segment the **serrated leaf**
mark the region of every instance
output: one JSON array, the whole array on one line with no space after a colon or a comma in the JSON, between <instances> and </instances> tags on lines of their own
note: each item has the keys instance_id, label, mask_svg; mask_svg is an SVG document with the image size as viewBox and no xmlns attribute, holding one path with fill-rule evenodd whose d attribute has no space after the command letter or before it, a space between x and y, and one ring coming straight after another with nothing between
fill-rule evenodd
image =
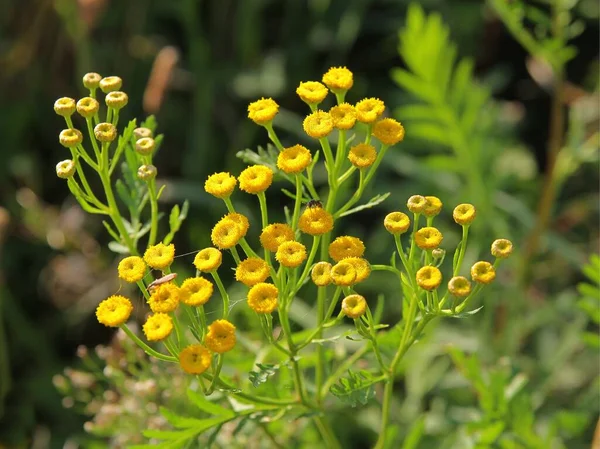
<instances>
[{"instance_id":1,"label":"serrated leaf","mask_svg":"<svg viewBox=\"0 0 600 449\"><path fill-rule=\"evenodd\" d=\"M470 311L464 312L454 315L451 316L454 318L462 318L466 317L471 316L479 312L484 306L481 306L476 309Z\"/></svg>"},{"instance_id":2,"label":"serrated leaf","mask_svg":"<svg viewBox=\"0 0 600 449\"><path fill-rule=\"evenodd\" d=\"M355 373L349 369L347 377L343 377L334 385L330 389L331 393L344 403L354 407L360 404L364 405L375 395L374 388L374 384L381 380L374 378L372 374L367 371L362 370Z\"/></svg>"},{"instance_id":3,"label":"serrated leaf","mask_svg":"<svg viewBox=\"0 0 600 449\"><path fill-rule=\"evenodd\" d=\"M110 241L108 244L108 248L112 251L119 254L129 254L130 252L127 246L124 245L115 241Z\"/></svg>"},{"instance_id":4,"label":"serrated leaf","mask_svg":"<svg viewBox=\"0 0 600 449\"><path fill-rule=\"evenodd\" d=\"M187 393L188 399L199 409L211 415L218 415L232 418L231 417L235 416L235 412L232 411L210 401L201 393L188 388Z\"/></svg>"},{"instance_id":5,"label":"serrated leaf","mask_svg":"<svg viewBox=\"0 0 600 449\"><path fill-rule=\"evenodd\" d=\"M119 241L120 240L120 236L113 230L109 223L103 220L102 223L107 230L109 234L115 241Z\"/></svg>"},{"instance_id":6,"label":"serrated leaf","mask_svg":"<svg viewBox=\"0 0 600 449\"><path fill-rule=\"evenodd\" d=\"M276 364L268 364L256 363L258 370L254 370L249 372L249 378L253 386L256 387L266 382L267 382L268 378L276 374L280 367L280 365Z\"/></svg>"},{"instance_id":7,"label":"serrated leaf","mask_svg":"<svg viewBox=\"0 0 600 449\"><path fill-rule=\"evenodd\" d=\"M360 211L374 207L387 199L391 193L388 192L384 194L379 194L369 200L368 203L358 206L347 211L341 214L340 217L344 217Z\"/></svg>"},{"instance_id":8,"label":"serrated leaf","mask_svg":"<svg viewBox=\"0 0 600 449\"><path fill-rule=\"evenodd\" d=\"M202 420L197 418L180 416L165 407L161 406L159 409L161 413L173 427L178 428L189 428L198 426L202 424Z\"/></svg>"}]
</instances>

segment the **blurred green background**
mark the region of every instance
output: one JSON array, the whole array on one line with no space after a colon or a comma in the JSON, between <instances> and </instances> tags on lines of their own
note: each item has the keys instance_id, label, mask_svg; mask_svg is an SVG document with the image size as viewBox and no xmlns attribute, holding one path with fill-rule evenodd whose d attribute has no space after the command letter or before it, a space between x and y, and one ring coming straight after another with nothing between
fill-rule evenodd
<instances>
[{"instance_id":1,"label":"blurred green background","mask_svg":"<svg viewBox=\"0 0 600 449\"><path fill-rule=\"evenodd\" d=\"M98 325L92 313L100 299L119 289L114 276L115 255L106 248L107 235L99 220L84 214L71 198L65 182L55 176L54 165L67 156L57 140L64 123L51 109L58 96L82 97L81 76L88 71L121 76L130 101L122 116L127 119L155 114L165 139L156 160L161 181L169 185L162 199L165 210L187 198L191 204L189 216L175 242L180 254L207 246L211 225L224 213L223 206L202 191L207 175L224 170L237 174L244 165L235 153L267 143L266 134L246 118L247 103L263 96L274 97L283 109L276 122L285 145L304 141L299 124L307 108L294 93L299 81L318 80L330 66L345 65L356 74L350 102L370 95L384 99L389 111L405 124L408 138L388 157L368 194L393 192L382 205L346 220L339 231L362 236L372 262L387 262L389 243L380 224L388 211L401 208L409 195L438 195L447 206L442 222L450 224L453 205L473 201L481 212L469 260L485 254L493 237L510 237L518 248L516 256L504 266L481 314L459 323L442 323L431 333L429 349L407 358L404 390L398 389L403 413L397 418L407 425L422 416L441 416L452 406L465 408L477 402L471 388L456 392L449 387L461 363L452 363L442 343L453 342L469 353L476 353L484 367L509 359L514 372L527 375L537 431L543 432L552 427L566 448L589 448L599 410L596 290L577 289L577 284L598 282L582 271L590 256L598 252L598 1L568 2L576 30L566 39L575 52L565 67L563 118L566 127L565 144L555 170L555 190L548 226L533 254L526 254L549 164L547 153L555 81L549 68L531 55L489 2L428 0L418 2L427 13L436 12L444 26L431 36L439 47L420 37L417 25L406 27L408 0L222 0L216 1L0 0L0 127L2 163L0 167L0 343L0 447L60 447L85 441L82 415L63 405L51 377L76 361L76 346L107 344L112 332ZM451 102L443 95L428 104L433 108L450 108L462 126L426 120L413 105L428 102L419 96L436 85L435 64L454 47L457 59L472 64L473 74ZM529 2L535 13L526 17L522 27L536 35L550 10L546 2ZM396 288L375 275L365 288L368 294L394 296ZM392 69L401 68L423 81L413 93ZM457 428L453 425L427 427L431 438L417 447L436 447L435 434ZM255 205L241 196L235 199L245 213L256 214ZM401 307L392 303L386 313L388 323L397 321ZM451 248L461 237L449 231L445 239ZM285 196L272 191L270 201L285 203ZM354 447L364 447L365 440L357 436Z\"/></svg>"}]
</instances>

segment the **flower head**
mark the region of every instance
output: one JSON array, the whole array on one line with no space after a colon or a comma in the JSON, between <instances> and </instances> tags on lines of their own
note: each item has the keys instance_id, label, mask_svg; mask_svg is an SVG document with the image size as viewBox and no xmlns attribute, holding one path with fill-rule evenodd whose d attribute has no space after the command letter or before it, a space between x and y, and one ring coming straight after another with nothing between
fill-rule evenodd
<instances>
[{"instance_id":1,"label":"flower head","mask_svg":"<svg viewBox=\"0 0 600 449\"><path fill-rule=\"evenodd\" d=\"M157 174L157 167L151 164L144 164L139 167L137 171L137 175L139 179L145 182L148 182L156 178Z\"/></svg>"},{"instance_id":2,"label":"flower head","mask_svg":"<svg viewBox=\"0 0 600 449\"><path fill-rule=\"evenodd\" d=\"M268 265L265 260L257 257L250 257L240 262L240 263L237 267L235 273L236 280L249 287L250 287L256 284L264 282L270 275L270 270Z\"/></svg>"},{"instance_id":3,"label":"flower head","mask_svg":"<svg viewBox=\"0 0 600 449\"><path fill-rule=\"evenodd\" d=\"M67 97L62 97L55 101L54 106L54 110L57 115L65 117L69 117L75 112L76 108L76 104L74 99Z\"/></svg>"},{"instance_id":4,"label":"flower head","mask_svg":"<svg viewBox=\"0 0 600 449\"><path fill-rule=\"evenodd\" d=\"M277 114L279 109L279 105L271 98L262 98L252 103L248 107L248 117L258 125L265 125L271 122Z\"/></svg>"},{"instance_id":5,"label":"flower head","mask_svg":"<svg viewBox=\"0 0 600 449\"><path fill-rule=\"evenodd\" d=\"M359 238L351 236L339 236L329 246L328 251L331 258L337 262L338 262L345 258L352 257L362 257L365 251L365 245Z\"/></svg>"},{"instance_id":6,"label":"flower head","mask_svg":"<svg viewBox=\"0 0 600 449\"><path fill-rule=\"evenodd\" d=\"M353 264L346 262L342 260L332 267L330 275L333 283L338 286L348 286L354 284L356 279L357 274Z\"/></svg>"},{"instance_id":7,"label":"flower head","mask_svg":"<svg viewBox=\"0 0 600 449\"><path fill-rule=\"evenodd\" d=\"M268 167L261 165L253 165L242 171L238 178L240 189L251 194L257 194L266 190L271 184L273 180L273 171Z\"/></svg>"},{"instance_id":8,"label":"flower head","mask_svg":"<svg viewBox=\"0 0 600 449\"><path fill-rule=\"evenodd\" d=\"M418 286L427 291L431 291L438 288L441 283L442 279L442 275L440 271L437 267L431 266L424 266L418 270L416 275L416 279Z\"/></svg>"},{"instance_id":9,"label":"flower head","mask_svg":"<svg viewBox=\"0 0 600 449\"><path fill-rule=\"evenodd\" d=\"M358 102L355 106L358 121L369 124L374 122L382 115L385 110L385 106L384 102L379 99L375 98L367 98Z\"/></svg>"},{"instance_id":10,"label":"flower head","mask_svg":"<svg viewBox=\"0 0 600 449\"><path fill-rule=\"evenodd\" d=\"M443 239L443 235L437 228L433 227L425 227L420 229L416 232L414 236L415 242L419 248L424 249L433 249L438 247Z\"/></svg>"},{"instance_id":11,"label":"flower head","mask_svg":"<svg viewBox=\"0 0 600 449\"><path fill-rule=\"evenodd\" d=\"M56 173L58 177L62 179L66 179L71 178L74 174L76 170L76 165L73 160L67 159L69 160L64 160L60 162L56 165Z\"/></svg>"},{"instance_id":12,"label":"flower head","mask_svg":"<svg viewBox=\"0 0 600 449\"><path fill-rule=\"evenodd\" d=\"M268 283L258 283L251 287L247 296L247 302L249 307L253 310L258 313L264 314L273 312L277 308L279 291L275 285Z\"/></svg>"},{"instance_id":13,"label":"flower head","mask_svg":"<svg viewBox=\"0 0 600 449\"><path fill-rule=\"evenodd\" d=\"M197 277L185 279L180 288L180 301L189 306L200 306L206 304L212 295L214 288L212 283L204 277L199 276Z\"/></svg>"},{"instance_id":14,"label":"flower head","mask_svg":"<svg viewBox=\"0 0 600 449\"><path fill-rule=\"evenodd\" d=\"M316 105L320 103L325 99L329 92L326 87L326 86L319 82L313 81L309 81L305 82L301 82L296 91L299 97L306 103L310 105Z\"/></svg>"},{"instance_id":15,"label":"flower head","mask_svg":"<svg viewBox=\"0 0 600 449\"><path fill-rule=\"evenodd\" d=\"M174 284L169 282L169 283L160 284L157 288L154 289L148 301L151 310L156 313L166 313L174 311L178 306L180 299L180 289Z\"/></svg>"},{"instance_id":16,"label":"flower head","mask_svg":"<svg viewBox=\"0 0 600 449\"><path fill-rule=\"evenodd\" d=\"M70 129L66 129L60 132L59 137L59 141L64 147L69 148L75 147L81 143L83 139L82 133L76 129L72 128Z\"/></svg>"},{"instance_id":17,"label":"flower head","mask_svg":"<svg viewBox=\"0 0 600 449\"><path fill-rule=\"evenodd\" d=\"M318 109L306 117L303 122L304 131L311 137L318 139L325 137L330 134L333 129L333 119L329 113Z\"/></svg>"},{"instance_id":18,"label":"flower head","mask_svg":"<svg viewBox=\"0 0 600 449\"><path fill-rule=\"evenodd\" d=\"M448 290L453 296L461 298L465 297L469 295L471 291L471 284L469 280L462 276L456 276L451 278L448 284Z\"/></svg>"},{"instance_id":19,"label":"flower head","mask_svg":"<svg viewBox=\"0 0 600 449\"><path fill-rule=\"evenodd\" d=\"M233 247L243 238L242 229L236 222L229 218L226 217L217 222L213 228L211 234L212 243L219 249L228 249Z\"/></svg>"},{"instance_id":20,"label":"flower head","mask_svg":"<svg viewBox=\"0 0 600 449\"><path fill-rule=\"evenodd\" d=\"M363 281L367 279L371 272L371 268L369 262L365 259L361 257L348 257L341 260L343 261L352 264L356 272L356 277L354 283L358 283Z\"/></svg>"},{"instance_id":21,"label":"flower head","mask_svg":"<svg viewBox=\"0 0 600 449\"><path fill-rule=\"evenodd\" d=\"M427 217L433 217L438 215L441 211L442 207L442 203L440 199L434 196L426 196L425 198L427 203L425 208L422 213Z\"/></svg>"},{"instance_id":22,"label":"flower head","mask_svg":"<svg viewBox=\"0 0 600 449\"><path fill-rule=\"evenodd\" d=\"M211 174L207 179L204 185L205 191L210 194L217 198L224 199L229 197L233 192L237 183L237 179L229 173L225 172Z\"/></svg>"},{"instance_id":23,"label":"flower head","mask_svg":"<svg viewBox=\"0 0 600 449\"><path fill-rule=\"evenodd\" d=\"M84 75L82 79L83 85L88 89L97 89L102 78L103 77L99 74L94 72L89 72Z\"/></svg>"},{"instance_id":24,"label":"flower head","mask_svg":"<svg viewBox=\"0 0 600 449\"><path fill-rule=\"evenodd\" d=\"M218 353L223 353L232 350L236 343L235 326L227 320L221 319L215 321L208 326L208 332L205 339L206 346L212 351Z\"/></svg>"},{"instance_id":25,"label":"flower head","mask_svg":"<svg viewBox=\"0 0 600 449\"><path fill-rule=\"evenodd\" d=\"M149 247L145 252L143 258L147 265L154 269L158 269L162 270L171 265L174 259L175 253L175 248L173 244L166 245L162 243L157 244Z\"/></svg>"},{"instance_id":26,"label":"flower head","mask_svg":"<svg viewBox=\"0 0 600 449\"><path fill-rule=\"evenodd\" d=\"M409 229L410 225L410 218L405 214L401 212L391 212L385 217L384 222L384 226L389 233L396 235L400 235L404 233Z\"/></svg>"},{"instance_id":27,"label":"flower head","mask_svg":"<svg viewBox=\"0 0 600 449\"><path fill-rule=\"evenodd\" d=\"M101 142L112 142L117 136L117 132L116 128L113 124L104 122L99 124L95 126L94 130L94 134L97 140Z\"/></svg>"},{"instance_id":28,"label":"flower head","mask_svg":"<svg viewBox=\"0 0 600 449\"><path fill-rule=\"evenodd\" d=\"M300 230L304 233L311 235L321 235L331 231L334 223L333 216L322 207L307 207L300 216L298 225Z\"/></svg>"},{"instance_id":29,"label":"flower head","mask_svg":"<svg viewBox=\"0 0 600 449\"><path fill-rule=\"evenodd\" d=\"M315 264L311 271L311 277L313 281L317 286L321 287L329 285L332 281L331 277L331 273L332 265L328 262L321 261Z\"/></svg>"},{"instance_id":30,"label":"flower head","mask_svg":"<svg viewBox=\"0 0 600 449\"><path fill-rule=\"evenodd\" d=\"M323 76L322 81L332 92L337 93L342 93L350 89L353 85L353 76L352 72L345 67L331 67Z\"/></svg>"},{"instance_id":31,"label":"flower head","mask_svg":"<svg viewBox=\"0 0 600 449\"><path fill-rule=\"evenodd\" d=\"M294 241L289 241L281 244L277 249L276 256L277 261L282 265L289 268L295 268L301 265L307 257L306 247L302 243Z\"/></svg>"},{"instance_id":32,"label":"flower head","mask_svg":"<svg viewBox=\"0 0 600 449\"><path fill-rule=\"evenodd\" d=\"M95 116L99 109L99 105L98 101L94 98L90 97L84 97L77 101L76 107L77 111L82 117L87 118L91 118Z\"/></svg>"},{"instance_id":33,"label":"flower head","mask_svg":"<svg viewBox=\"0 0 600 449\"><path fill-rule=\"evenodd\" d=\"M295 145L291 147L286 148L279 153L277 160L277 167L284 172L288 174L296 174L300 173L311 164L312 158L310 151L305 147L301 145Z\"/></svg>"},{"instance_id":34,"label":"flower head","mask_svg":"<svg viewBox=\"0 0 600 449\"><path fill-rule=\"evenodd\" d=\"M507 258L512 254L513 250L513 245L511 241L507 239L497 239L492 243L491 248L491 252L494 257L499 258Z\"/></svg>"},{"instance_id":35,"label":"flower head","mask_svg":"<svg viewBox=\"0 0 600 449\"><path fill-rule=\"evenodd\" d=\"M99 82L99 86L104 93L110 93L108 92L118 91L122 86L122 79L117 76L110 76L102 78Z\"/></svg>"},{"instance_id":36,"label":"flower head","mask_svg":"<svg viewBox=\"0 0 600 449\"><path fill-rule=\"evenodd\" d=\"M151 155L155 148L155 140L151 137L142 137L137 140L135 144L135 151L141 155L146 156Z\"/></svg>"},{"instance_id":37,"label":"flower head","mask_svg":"<svg viewBox=\"0 0 600 449\"><path fill-rule=\"evenodd\" d=\"M493 265L486 261L479 261L474 264L471 268L471 276L473 280L478 283L484 284L488 284L494 281L496 276L495 269Z\"/></svg>"},{"instance_id":38,"label":"flower head","mask_svg":"<svg viewBox=\"0 0 600 449\"><path fill-rule=\"evenodd\" d=\"M156 313L149 316L146 322L143 326L143 331L148 341L159 341L164 339L169 336L173 329L173 323L171 317L165 313Z\"/></svg>"},{"instance_id":39,"label":"flower head","mask_svg":"<svg viewBox=\"0 0 600 449\"><path fill-rule=\"evenodd\" d=\"M100 323L110 327L116 327L126 322L128 319L133 309L131 302L128 298L120 295L113 295L101 302L96 309L96 317Z\"/></svg>"},{"instance_id":40,"label":"flower head","mask_svg":"<svg viewBox=\"0 0 600 449\"><path fill-rule=\"evenodd\" d=\"M146 265L143 259L137 256L131 256L125 258L121 260L118 266L118 277L123 280L130 283L134 283L140 281L144 276L146 269Z\"/></svg>"},{"instance_id":41,"label":"flower head","mask_svg":"<svg viewBox=\"0 0 600 449\"><path fill-rule=\"evenodd\" d=\"M267 250L275 253L280 245L285 242L294 240L294 232L290 226L283 223L276 223L268 225L264 228L260 235L260 241L262 246Z\"/></svg>"},{"instance_id":42,"label":"flower head","mask_svg":"<svg viewBox=\"0 0 600 449\"><path fill-rule=\"evenodd\" d=\"M248 218L244 215L239 213L232 212L223 217L222 221L226 219L233 221L238 227L241 233L241 237L245 237L247 232L249 228L249 222Z\"/></svg>"},{"instance_id":43,"label":"flower head","mask_svg":"<svg viewBox=\"0 0 600 449\"><path fill-rule=\"evenodd\" d=\"M402 141L405 135L405 130L401 123L391 118L386 118L376 122L373 126L373 135L381 142L386 145L390 146Z\"/></svg>"},{"instance_id":44,"label":"flower head","mask_svg":"<svg viewBox=\"0 0 600 449\"><path fill-rule=\"evenodd\" d=\"M150 128L144 127L139 127L134 129L133 134L135 139L137 140L143 138L149 137L153 138L153 132Z\"/></svg>"},{"instance_id":45,"label":"flower head","mask_svg":"<svg viewBox=\"0 0 600 449\"><path fill-rule=\"evenodd\" d=\"M107 106L114 109L119 110L126 106L128 102L128 95L121 91L112 91L107 94L105 98L105 102Z\"/></svg>"},{"instance_id":46,"label":"flower head","mask_svg":"<svg viewBox=\"0 0 600 449\"><path fill-rule=\"evenodd\" d=\"M333 126L340 130L349 130L354 126L357 119L355 107L347 103L342 103L335 106L330 109L329 113L333 121Z\"/></svg>"},{"instance_id":47,"label":"flower head","mask_svg":"<svg viewBox=\"0 0 600 449\"><path fill-rule=\"evenodd\" d=\"M453 216L454 220L457 224L463 225L469 225L473 222L476 217L476 209L472 204L464 203L456 206L453 212Z\"/></svg>"},{"instance_id":48,"label":"flower head","mask_svg":"<svg viewBox=\"0 0 600 449\"><path fill-rule=\"evenodd\" d=\"M179 356L179 362L182 369L189 374L202 374L210 367L212 355L208 349L199 344L193 344L182 350Z\"/></svg>"},{"instance_id":49,"label":"flower head","mask_svg":"<svg viewBox=\"0 0 600 449\"><path fill-rule=\"evenodd\" d=\"M222 255L221 251L215 248L210 247L202 250L197 253L194 259L193 263L197 270L203 272L212 272L218 269L222 262Z\"/></svg>"},{"instance_id":50,"label":"flower head","mask_svg":"<svg viewBox=\"0 0 600 449\"><path fill-rule=\"evenodd\" d=\"M359 318L365 313L367 305L365 298L361 295L353 294L348 296L343 299L341 308L344 315L350 318L355 319Z\"/></svg>"},{"instance_id":51,"label":"flower head","mask_svg":"<svg viewBox=\"0 0 600 449\"><path fill-rule=\"evenodd\" d=\"M364 143L360 143L352 147L351 148L348 155L348 158L352 165L360 169L366 168L372 165L375 161L377 157L377 153L374 146Z\"/></svg>"},{"instance_id":52,"label":"flower head","mask_svg":"<svg viewBox=\"0 0 600 449\"><path fill-rule=\"evenodd\" d=\"M408 199L407 203L407 207L412 213L419 214L423 212L427 206L427 200L424 196L418 195L413 195Z\"/></svg>"}]
</instances>

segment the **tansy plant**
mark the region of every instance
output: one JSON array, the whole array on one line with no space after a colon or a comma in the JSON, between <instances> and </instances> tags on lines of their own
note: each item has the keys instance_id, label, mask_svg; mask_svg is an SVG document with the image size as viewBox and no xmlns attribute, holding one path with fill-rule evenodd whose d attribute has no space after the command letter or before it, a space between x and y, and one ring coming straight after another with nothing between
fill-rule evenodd
<instances>
[{"instance_id":1,"label":"tansy plant","mask_svg":"<svg viewBox=\"0 0 600 449\"><path fill-rule=\"evenodd\" d=\"M67 180L70 189L86 211L109 216L113 224L104 223L115 240L112 246L131 253L118 264L118 276L122 281L136 284L147 301L148 314L142 327L146 342L131 332L126 324L134 307L130 299L118 294L102 301L95 312L101 324L120 328L150 356L179 365L183 371L197 377L197 386L207 398L195 400L204 417L180 417L167 410L164 415L178 431L146 431L145 436L171 442L170 448L197 441L214 442L222 426L229 422L252 423L269 433L278 417L309 417L301 422L314 424L327 448L341 447L327 417L343 404L357 405L373 399L375 384L384 384L376 448L392 447L391 402L398 363L435 317L459 317L475 313L467 309L477 295L495 279L498 263L513 251L510 240L495 240L490 249L495 262L479 261L468 270L462 270L470 226L477 214L472 204L459 204L453 211L454 220L462 229L462 239L454 252L451 266L444 266L443 233L433 224L443 205L435 196L415 195L408 199L406 213L398 210L387 215L383 223L396 247L390 265L372 265L365 257L365 244L355 236L337 235L340 219L381 202L387 195L377 197L362 205L357 205L388 150L404 139L404 128L396 119L384 118L385 104L377 98L367 98L350 105L345 98L353 83L353 75L347 68L331 68L320 81L301 82L296 91L310 109L302 128L314 142L311 149L299 144L284 147L273 125L280 107L273 99L261 99L248 105L248 118L265 129L274 147L258 154L246 152L241 156L256 162L236 176L226 172L210 175L204 185L206 192L222 200L227 214L214 225L210 236L214 246L197 251L194 261L196 276L182 280L168 274L176 253L171 240L185 215L176 208L171 215L169 233L158 241L156 170L151 161L160 139L153 139L151 129L130 123L117 140L119 110L128 102L119 78L88 74L83 78L90 96L77 101L64 97L55 103L55 111L64 117L68 128L60 133L60 142L71 151L72 159L58 163L57 174ZM244 286L248 311L263 335L257 351L230 319L231 300L218 271L225 256L235 261L235 279ZM361 295L361 285L375 269L392 272L398 284L398 300L403 302L403 319L390 328L381 322L383 305ZM265 193L276 179L292 182L290 209L284 222L273 222L271 217L282 212L268 206ZM236 210L232 196L255 195L262 220L255 224ZM290 319L291 306L302 299L314 308L315 327L302 328ZM339 359L330 349L340 335L359 342L358 350ZM127 208L118 209L111 179L122 158L123 180L113 184ZM97 197L86 180L87 172L96 172L104 190L103 198ZM327 186L316 186L312 174L320 158L327 173ZM254 356L249 378L240 377L238 360ZM203 308L208 301L220 301L219 316L211 320ZM89 134L86 142L72 119L77 110ZM250 225L261 227L259 242L250 242L246 237ZM96 95L98 86L105 94L106 112L103 119ZM332 93L336 104L326 110L323 103ZM141 220L149 203L150 211L146 224ZM138 254L145 233L150 235ZM267 387L279 381L280 388ZM148 275L153 269L157 280Z\"/></svg>"}]
</instances>

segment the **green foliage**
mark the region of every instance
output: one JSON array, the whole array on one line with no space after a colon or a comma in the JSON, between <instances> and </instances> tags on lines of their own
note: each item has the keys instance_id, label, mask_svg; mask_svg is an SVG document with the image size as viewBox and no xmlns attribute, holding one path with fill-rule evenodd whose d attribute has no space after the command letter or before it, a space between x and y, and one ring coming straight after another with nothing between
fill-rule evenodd
<instances>
[{"instance_id":1,"label":"green foliage","mask_svg":"<svg viewBox=\"0 0 600 449\"><path fill-rule=\"evenodd\" d=\"M254 370L249 373L249 378L251 382L253 387L257 387L261 384L267 382L268 378L276 374L279 369L279 365L275 364L267 364L257 363L258 370L256 371Z\"/></svg>"},{"instance_id":2,"label":"green foliage","mask_svg":"<svg viewBox=\"0 0 600 449\"><path fill-rule=\"evenodd\" d=\"M595 327L595 331L585 331L582 336L586 344L596 349L600 349L600 336L598 333L598 326L600 326L600 258L596 253L590 256L589 263L583 267L583 271L589 282L578 283L577 288L581 296L576 305L586 313L590 321Z\"/></svg>"},{"instance_id":3,"label":"green foliage","mask_svg":"<svg viewBox=\"0 0 600 449\"><path fill-rule=\"evenodd\" d=\"M372 375L372 373L363 370L356 372L348 369L348 376L340 378L337 384L333 385L330 390L332 394L338 398L343 403L355 407L358 405L365 405L374 397L375 393L374 386L381 379Z\"/></svg>"}]
</instances>

